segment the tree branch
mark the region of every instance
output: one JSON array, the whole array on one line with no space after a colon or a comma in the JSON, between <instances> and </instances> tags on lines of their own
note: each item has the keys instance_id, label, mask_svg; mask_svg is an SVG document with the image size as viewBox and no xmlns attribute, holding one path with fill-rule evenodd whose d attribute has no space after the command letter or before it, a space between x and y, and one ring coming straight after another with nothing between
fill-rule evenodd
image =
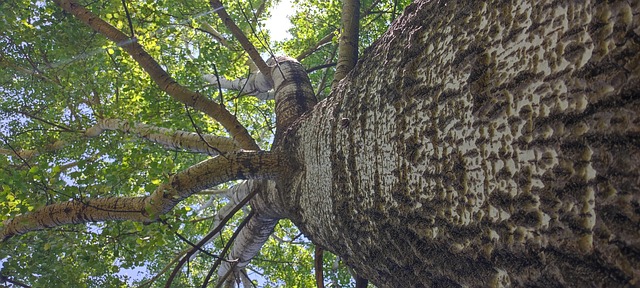
<instances>
[{"instance_id":1,"label":"tree branch","mask_svg":"<svg viewBox=\"0 0 640 288\"><path fill-rule=\"evenodd\" d=\"M119 131L129 134L133 134L141 138L164 146L173 149L183 149L194 152L203 153L214 156L218 154L211 146L222 152L228 152L237 151L241 149L236 142L229 138L205 134L201 135L206 142L205 144L197 133L169 129L145 124L133 123L119 119L100 119L97 124L91 127L84 132L83 136L89 138L96 137L106 130ZM0 148L0 155L17 156L24 160L28 160L47 152L54 152L63 148L69 145L68 141L59 140L40 149L26 149L16 150Z\"/></svg>"},{"instance_id":2,"label":"tree branch","mask_svg":"<svg viewBox=\"0 0 640 288\"><path fill-rule=\"evenodd\" d=\"M159 127L145 124L135 123L131 124L130 122L118 119L100 119L97 124L87 130L84 134L88 137L94 137L106 130L120 131L129 134L133 134L139 137L172 149L185 149L189 151L208 154L213 156L218 155L217 150L223 152L228 152L237 151L241 149L232 139L225 137L204 134L200 135L196 133ZM215 147L215 150L209 147Z\"/></svg>"},{"instance_id":3,"label":"tree branch","mask_svg":"<svg viewBox=\"0 0 640 288\"><path fill-rule=\"evenodd\" d=\"M21 287L29 288L33 286L31 286L16 280L14 280L6 276L0 274L0 281L4 282L8 282L14 285Z\"/></svg>"},{"instance_id":4,"label":"tree branch","mask_svg":"<svg viewBox=\"0 0 640 288\"><path fill-rule=\"evenodd\" d=\"M252 150L259 150L259 148L247 131L245 127L241 125L235 117L221 105L216 103L200 94L192 91L178 84L144 49L135 39L130 38L124 33L98 17L74 0L54 0L55 3L84 23L91 28L114 42L131 56L150 76L153 81L164 91L176 100L182 103L190 106L208 115L222 124L225 128L240 145L243 149Z\"/></svg>"},{"instance_id":5,"label":"tree branch","mask_svg":"<svg viewBox=\"0 0 640 288\"><path fill-rule=\"evenodd\" d=\"M225 9L218 9L225 6L218 0L211 0L210 4L236 39L239 41L243 48L256 65L262 74L263 74L267 77L269 77L271 73L271 69L262 58L257 50L244 34L241 29L237 26L233 20L226 11Z\"/></svg>"},{"instance_id":6,"label":"tree branch","mask_svg":"<svg viewBox=\"0 0 640 288\"><path fill-rule=\"evenodd\" d=\"M324 288L323 262L323 255L324 249L317 245L315 246L314 257L314 264L315 276L317 288Z\"/></svg>"},{"instance_id":7,"label":"tree branch","mask_svg":"<svg viewBox=\"0 0 640 288\"><path fill-rule=\"evenodd\" d=\"M253 211L251 211L240 224L236 229L229 240L227 242L220 254L223 258L227 254L231 247L231 246L235 241L238 236L242 230L253 217L256 213ZM208 283L213 273L222 262L222 258L218 258L214 263L211 268L204 280L202 287L205 288L208 286ZM237 263L237 261L234 261L234 267ZM229 262L224 262L227 263Z\"/></svg>"},{"instance_id":8,"label":"tree branch","mask_svg":"<svg viewBox=\"0 0 640 288\"><path fill-rule=\"evenodd\" d=\"M233 246L232 252L227 259L232 260L237 260L232 266L230 262L226 262L222 263L218 272L218 276L221 277L225 275L230 269L241 269L248 265L251 259L258 253L273 231L279 219L263 215L257 211L254 216L249 221L245 227L241 230Z\"/></svg>"},{"instance_id":9,"label":"tree branch","mask_svg":"<svg viewBox=\"0 0 640 288\"><path fill-rule=\"evenodd\" d=\"M161 184L151 195L142 197L116 197L74 200L67 202L48 205L25 215L20 215L5 221L0 229L0 239L4 241L13 236L36 230L64 225L113 220L128 220L147 223L155 221L157 217L168 212L182 200L203 189L209 188L228 181L237 179L272 178L279 172L279 155L269 152L236 152L228 154L226 158L222 157L215 157L195 165L170 177L167 182Z\"/></svg>"},{"instance_id":10,"label":"tree branch","mask_svg":"<svg viewBox=\"0 0 640 288\"><path fill-rule=\"evenodd\" d=\"M331 32L318 41L314 46L310 47L299 55L296 58L297 61L302 61L302 60L316 51L322 46L328 43L330 43L334 36L335 36L334 32Z\"/></svg>"},{"instance_id":11,"label":"tree branch","mask_svg":"<svg viewBox=\"0 0 640 288\"><path fill-rule=\"evenodd\" d=\"M245 205L260 191L256 189L249 194L241 201L224 217L219 225L218 225L202 239L185 255L182 258L174 269L169 277L167 282L167 286L169 286L177 274L180 269L188 259L192 259L190 257L198 251L198 247L201 247L210 241L214 236L220 232L226 223L230 220L233 215ZM221 261L222 258L219 258L215 261ZM224 255L225 251L220 255Z\"/></svg>"},{"instance_id":12,"label":"tree branch","mask_svg":"<svg viewBox=\"0 0 640 288\"><path fill-rule=\"evenodd\" d=\"M220 87L218 88L240 91L240 93L254 96L259 99L264 100L274 99L274 94L269 92L273 87L273 83L271 83L271 77L267 77L262 73L251 73L247 79L239 79L231 80L211 74L204 75L203 79L209 83Z\"/></svg>"},{"instance_id":13,"label":"tree branch","mask_svg":"<svg viewBox=\"0 0 640 288\"><path fill-rule=\"evenodd\" d=\"M306 72L309 73L313 72L317 70L323 69L335 66L338 64L334 62L330 63L328 63L320 65L319 65L306 69Z\"/></svg>"},{"instance_id":14,"label":"tree branch","mask_svg":"<svg viewBox=\"0 0 640 288\"><path fill-rule=\"evenodd\" d=\"M343 3L341 23L343 23L342 32L340 36L339 43L337 67L332 84L332 89L336 86L356 64L358 56L359 19L360 1L358 0L345 0Z\"/></svg>"},{"instance_id":15,"label":"tree branch","mask_svg":"<svg viewBox=\"0 0 640 288\"><path fill-rule=\"evenodd\" d=\"M51 144L45 146L42 150L32 149L8 149L0 148L0 155L14 156L13 155L17 156L24 161L26 161L32 158L40 155L44 152L51 152L59 150L63 148L67 145L67 142L59 140Z\"/></svg>"}]
</instances>

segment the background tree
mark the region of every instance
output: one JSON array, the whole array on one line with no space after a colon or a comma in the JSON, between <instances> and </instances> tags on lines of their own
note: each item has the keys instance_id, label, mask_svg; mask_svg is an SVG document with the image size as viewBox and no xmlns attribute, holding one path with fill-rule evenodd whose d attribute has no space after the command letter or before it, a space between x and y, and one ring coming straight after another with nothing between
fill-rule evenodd
<instances>
[{"instance_id":1,"label":"background tree","mask_svg":"<svg viewBox=\"0 0 640 288\"><path fill-rule=\"evenodd\" d=\"M172 228L181 223L167 217L195 193L233 179L255 179L226 190L238 196L238 208L251 198L251 209L229 241L235 243L227 262L215 260L219 280L232 274L246 284L243 268L268 238L280 217L290 219L312 242L339 255L349 266L378 286L558 286L562 285L633 286L639 282L637 254L638 224L638 147L637 143L640 46L637 40L640 8L629 2L606 3L542 1L528 2L420 1L408 6L404 15L367 51L351 73L333 88L330 97L316 105L312 87L301 65L286 58L277 58L277 66L266 67L256 55L251 57L260 72L249 75L248 90L262 96L270 86L275 90L276 131L270 152L251 150L253 141L219 105L172 80L135 41L95 17L82 6L60 0L64 10L121 46L166 94L218 121L230 133L230 138L182 132L168 134L163 129L134 122L100 120L81 134L89 138L109 129L119 129L165 145L206 153L213 157L166 176L142 196L125 198L81 197L38 208L3 223L2 238L60 224L120 219L162 223ZM165 283L193 280L177 276L179 271L193 272L187 262L203 246L221 231L215 227L184 253ZM20 160L44 153L17 149L9 148ZM239 88L238 83L213 76L206 77L227 88ZM53 142L47 149L56 151L70 142ZM206 283L210 273L203 271L197 281ZM30 174L52 168L33 168L26 162ZM185 141L167 141L167 134Z\"/></svg>"}]
</instances>

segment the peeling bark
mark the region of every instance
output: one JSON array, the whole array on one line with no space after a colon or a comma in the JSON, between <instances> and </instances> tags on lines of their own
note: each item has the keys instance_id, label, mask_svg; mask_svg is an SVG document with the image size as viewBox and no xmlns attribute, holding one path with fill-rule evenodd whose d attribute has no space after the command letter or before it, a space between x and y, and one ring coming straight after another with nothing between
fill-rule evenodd
<instances>
[{"instance_id":1,"label":"peeling bark","mask_svg":"<svg viewBox=\"0 0 640 288\"><path fill-rule=\"evenodd\" d=\"M261 199L286 210L282 214L292 219L311 239L341 257L360 274L379 287L531 286L640 286L640 157L640 6L629 2L495 1L417 1L366 54L365 58L331 95L291 127L280 146L298 166L278 182L278 195L263 195Z\"/></svg>"}]
</instances>

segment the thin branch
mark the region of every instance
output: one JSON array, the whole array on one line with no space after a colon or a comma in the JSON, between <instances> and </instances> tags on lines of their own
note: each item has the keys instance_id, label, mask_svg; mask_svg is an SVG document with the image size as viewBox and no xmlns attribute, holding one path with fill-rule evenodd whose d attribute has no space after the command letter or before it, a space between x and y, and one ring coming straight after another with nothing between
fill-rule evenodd
<instances>
[{"instance_id":1,"label":"thin branch","mask_svg":"<svg viewBox=\"0 0 640 288\"><path fill-rule=\"evenodd\" d=\"M320 96L322 91L324 90L326 86L329 73L329 69L325 70L322 76L320 83L318 83L317 91L316 95ZM326 62L332 62L334 59L336 55L338 47L338 45L335 45L329 57Z\"/></svg>"},{"instance_id":2,"label":"thin branch","mask_svg":"<svg viewBox=\"0 0 640 288\"><path fill-rule=\"evenodd\" d=\"M227 222L232 218L235 213L248 203L251 198L252 198L258 193L259 189L256 189L250 193L232 209L218 225L202 239L195 246L200 247L209 242L209 240L219 233ZM194 247L185 255L182 258L172 272L167 281L166 287L170 287L170 286L177 274L180 269L191 256L199 250Z\"/></svg>"},{"instance_id":3,"label":"thin branch","mask_svg":"<svg viewBox=\"0 0 640 288\"><path fill-rule=\"evenodd\" d=\"M185 105L185 109L187 113L187 115L193 127L201 141L205 143L208 148L211 149L221 155L221 156L226 158L223 152L222 152L215 147L210 144L204 137L200 129L196 124L191 115L189 111L189 107Z\"/></svg>"},{"instance_id":4,"label":"thin branch","mask_svg":"<svg viewBox=\"0 0 640 288\"><path fill-rule=\"evenodd\" d=\"M131 34L131 38L134 38L135 36L135 34L131 18L129 12L126 2L126 0L122 0L122 2L124 9L126 17L127 17L128 23L130 30Z\"/></svg>"},{"instance_id":5,"label":"thin branch","mask_svg":"<svg viewBox=\"0 0 640 288\"><path fill-rule=\"evenodd\" d=\"M0 281L4 282L8 282L14 285L27 288L30 288L31 286L19 281L10 279L9 277L2 275L0 275Z\"/></svg>"},{"instance_id":6,"label":"thin branch","mask_svg":"<svg viewBox=\"0 0 640 288\"><path fill-rule=\"evenodd\" d=\"M4 67L16 70L18 72L23 74L30 75L37 77L46 81L54 83L58 85L60 85L60 81L58 79L54 79L50 78L45 75L40 71L38 69L34 69L32 70L22 67L17 64L9 62L8 57L2 57L3 55L4 54L0 53L0 67Z\"/></svg>"},{"instance_id":7,"label":"thin branch","mask_svg":"<svg viewBox=\"0 0 640 288\"><path fill-rule=\"evenodd\" d=\"M39 121L41 122L57 128L61 130L59 131L66 132L77 132L73 129L68 127L61 124L58 124L42 118L37 116L34 114L24 111L14 111L14 112L22 115L28 118Z\"/></svg>"},{"instance_id":8,"label":"thin branch","mask_svg":"<svg viewBox=\"0 0 640 288\"><path fill-rule=\"evenodd\" d=\"M136 38L130 38L122 32L108 23L98 17L74 0L53 0L56 4L63 8L66 12L70 13L85 24L114 42L131 56L149 75L154 82L164 91L176 100L205 113L222 124L242 147L243 149L252 150L259 150L255 140L250 136L245 127L240 124L235 116L234 116L222 106L205 97L199 93L190 90L176 82L138 42Z\"/></svg>"},{"instance_id":9,"label":"thin branch","mask_svg":"<svg viewBox=\"0 0 640 288\"><path fill-rule=\"evenodd\" d=\"M254 27L249 18L246 14L243 8L241 6L240 10L245 20L249 25L250 30L257 40L269 54L271 58L275 58L275 54L274 53L269 46L268 43L267 39L265 35L262 30L260 32L258 36L258 32L254 29ZM254 10L251 1L248 1L250 7L252 12ZM254 23L258 23L257 17L252 13L256 22Z\"/></svg>"},{"instance_id":10,"label":"thin branch","mask_svg":"<svg viewBox=\"0 0 640 288\"><path fill-rule=\"evenodd\" d=\"M244 287L248 287L247 283L248 284L251 284L251 287L256 288L258 287L252 282L252 281L249 277L247 271L246 266L244 269L240 270L240 277Z\"/></svg>"},{"instance_id":11,"label":"thin branch","mask_svg":"<svg viewBox=\"0 0 640 288\"><path fill-rule=\"evenodd\" d=\"M271 73L271 69L262 58L259 53L253 45L244 34L241 29L237 26L233 20L226 11L225 9L218 9L225 6L218 0L211 0L210 4L222 20L225 25L240 43L245 51L247 52L262 74L269 76Z\"/></svg>"},{"instance_id":12,"label":"thin branch","mask_svg":"<svg viewBox=\"0 0 640 288\"><path fill-rule=\"evenodd\" d=\"M148 287L165 273L166 273L171 266L175 263L181 259L181 257L191 250L191 248L187 248L178 253L168 264L163 267L163 269L151 278L142 283L137 287L141 288L144 287Z\"/></svg>"},{"instance_id":13,"label":"thin branch","mask_svg":"<svg viewBox=\"0 0 640 288\"><path fill-rule=\"evenodd\" d=\"M332 63L328 63L316 66L306 69L306 72L309 73L313 72L317 70L323 69L336 66L337 63L333 62Z\"/></svg>"},{"instance_id":14,"label":"thin branch","mask_svg":"<svg viewBox=\"0 0 640 288\"><path fill-rule=\"evenodd\" d=\"M211 257L216 259L221 258L219 255L215 255L201 247L200 247L193 243L181 234L176 230L174 233L176 236L184 242L188 244L193 248L197 249L201 252ZM162 219L160 219L160 222L166 225L171 230L173 230L172 226L169 223Z\"/></svg>"},{"instance_id":15,"label":"thin branch","mask_svg":"<svg viewBox=\"0 0 640 288\"><path fill-rule=\"evenodd\" d=\"M374 0L372 4L364 11L362 16L365 17L371 14L373 10L380 2L380 0Z\"/></svg>"}]
</instances>

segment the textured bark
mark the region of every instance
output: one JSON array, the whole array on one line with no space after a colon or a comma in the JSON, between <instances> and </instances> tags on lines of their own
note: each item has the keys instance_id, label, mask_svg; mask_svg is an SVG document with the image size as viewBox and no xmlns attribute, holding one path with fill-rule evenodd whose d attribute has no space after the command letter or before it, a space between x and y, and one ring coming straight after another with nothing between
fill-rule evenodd
<instances>
[{"instance_id":1,"label":"textured bark","mask_svg":"<svg viewBox=\"0 0 640 288\"><path fill-rule=\"evenodd\" d=\"M533 286L640 286L640 80L640 9L637 2L557 1L420 1L409 6L406 12L372 48L328 100L321 102L290 129L279 148L289 153L293 173L278 179L278 195L261 195L259 200L290 218L316 243L341 256L359 273L379 287Z\"/></svg>"}]
</instances>

